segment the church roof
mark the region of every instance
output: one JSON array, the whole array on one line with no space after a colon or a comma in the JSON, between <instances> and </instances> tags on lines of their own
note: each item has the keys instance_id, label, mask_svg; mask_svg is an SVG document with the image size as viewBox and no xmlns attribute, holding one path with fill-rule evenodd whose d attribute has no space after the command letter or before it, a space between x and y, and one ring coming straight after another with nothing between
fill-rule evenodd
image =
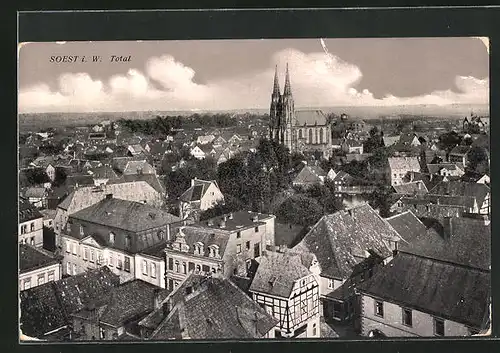
<instances>
[{"instance_id":1,"label":"church roof","mask_svg":"<svg viewBox=\"0 0 500 353\"><path fill-rule=\"evenodd\" d=\"M296 120L296 126L307 126L326 125L327 121L326 117L321 110L299 110L295 112Z\"/></svg>"}]
</instances>

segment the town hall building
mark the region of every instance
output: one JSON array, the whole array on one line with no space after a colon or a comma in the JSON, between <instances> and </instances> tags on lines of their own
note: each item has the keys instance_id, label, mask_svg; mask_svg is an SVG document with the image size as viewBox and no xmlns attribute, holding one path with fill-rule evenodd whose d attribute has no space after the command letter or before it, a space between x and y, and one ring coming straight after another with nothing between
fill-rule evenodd
<instances>
[{"instance_id":1,"label":"town hall building","mask_svg":"<svg viewBox=\"0 0 500 353\"><path fill-rule=\"evenodd\" d=\"M331 154L331 144L332 140L331 131L331 126L328 124L326 115L320 110L295 110L291 88L289 71L287 65L284 91L281 95L276 67L273 91L271 96L270 117L270 124L269 128L270 138L286 146L292 152L311 152L318 151L322 152L324 158L329 158Z\"/></svg>"}]
</instances>

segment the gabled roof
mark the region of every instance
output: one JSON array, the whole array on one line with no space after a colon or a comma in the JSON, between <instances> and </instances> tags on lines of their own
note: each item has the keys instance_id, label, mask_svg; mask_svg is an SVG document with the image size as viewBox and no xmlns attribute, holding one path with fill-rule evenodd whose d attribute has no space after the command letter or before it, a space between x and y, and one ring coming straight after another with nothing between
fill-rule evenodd
<instances>
[{"instance_id":1,"label":"gabled roof","mask_svg":"<svg viewBox=\"0 0 500 353\"><path fill-rule=\"evenodd\" d=\"M196 201L200 201L207 191L210 185L214 184L216 187L217 185L215 181L210 181L198 179L192 179L192 185L178 198L182 201L187 202Z\"/></svg>"},{"instance_id":2,"label":"gabled roof","mask_svg":"<svg viewBox=\"0 0 500 353\"><path fill-rule=\"evenodd\" d=\"M108 267L104 266L98 269L92 270L73 276L68 277L54 282L51 282L25 290L20 293L21 301L21 328L24 334L34 337L41 338L48 332L58 329L70 323L70 314L81 310L87 305L106 294L112 288L119 285L119 276L113 274Z\"/></svg>"},{"instance_id":3,"label":"gabled roof","mask_svg":"<svg viewBox=\"0 0 500 353\"><path fill-rule=\"evenodd\" d=\"M296 110L295 112L296 122L296 126L305 126L326 125L327 121L325 114L320 110Z\"/></svg>"},{"instance_id":4,"label":"gabled roof","mask_svg":"<svg viewBox=\"0 0 500 353\"><path fill-rule=\"evenodd\" d=\"M367 281L359 285L358 290L362 293L379 298L440 317L475 327L481 327L484 319L488 312L490 292L490 271L484 271L405 253L399 252L390 263L379 270Z\"/></svg>"},{"instance_id":5,"label":"gabled roof","mask_svg":"<svg viewBox=\"0 0 500 353\"><path fill-rule=\"evenodd\" d=\"M336 181L350 181L354 179L355 178L346 172L341 170L340 170L332 180L335 182Z\"/></svg>"},{"instance_id":6,"label":"gabled roof","mask_svg":"<svg viewBox=\"0 0 500 353\"><path fill-rule=\"evenodd\" d=\"M91 174L94 179L117 179L118 177L114 170L108 164L104 164L104 165L94 168L91 169Z\"/></svg>"},{"instance_id":7,"label":"gabled roof","mask_svg":"<svg viewBox=\"0 0 500 353\"><path fill-rule=\"evenodd\" d=\"M193 293L172 303L172 309L168 316L163 319L150 338L154 340L161 339L179 339L183 338L196 339L232 339L259 338L264 337L279 321L269 314L229 280L218 277L205 278L193 274L189 277L195 276L195 281L191 286ZM182 290L186 288L180 285L177 290ZM194 279L190 279L192 284Z\"/></svg>"},{"instance_id":8,"label":"gabled roof","mask_svg":"<svg viewBox=\"0 0 500 353\"><path fill-rule=\"evenodd\" d=\"M383 140L384 144L386 147L394 145L399 141L400 137L399 135L397 136L383 136Z\"/></svg>"},{"instance_id":9,"label":"gabled roof","mask_svg":"<svg viewBox=\"0 0 500 353\"><path fill-rule=\"evenodd\" d=\"M28 187L24 192L24 196L28 198L42 198L46 196L47 196L47 192L46 188L42 187Z\"/></svg>"},{"instance_id":10,"label":"gabled roof","mask_svg":"<svg viewBox=\"0 0 500 353\"><path fill-rule=\"evenodd\" d=\"M316 255L322 271L322 276L344 279L350 277L354 267L362 258L367 258L370 251L383 257L389 257L392 253L386 242L395 238L399 239L397 232L391 227L389 223L381 218L376 211L367 204L364 204L350 209L323 216L313 227L300 243L292 249L299 251L308 251Z\"/></svg>"},{"instance_id":11,"label":"gabled roof","mask_svg":"<svg viewBox=\"0 0 500 353\"><path fill-rule=\"evenodd\" d=\"M415 242L423 238L428 239L438 236L437 232L433 228L429 228L423 223L410 211L407 211L385 219L392 226L399 235L401 239L399 243L399 249L404 250L411 246Z\"/></svg>"},{"instance_id":12,"label":"gabled roof","mask_svg":"<svg viewBox=\"0 0 500 353\"><path fill-rule=\"evenodd\" d=\"M467 155L470 150L470 146L456 145L450 152L450 154L461 155Z\"/></svg>"},{"instance_id":13,"label":"gabled roof","mask_svg":"<svg viewBox=\"0 0 500 353\"><path fill-rule=\"evenodd\" d=\"M83 209L70 215L71 219L81 220L110 227L117 228L134 232L138 232L167 225L172 223L181 222L180 218L162 210L142 203L115 198L107 198L89 207Z\"/></svg>"},{"instance_id":14,"label":"gabled roof","mask_svg":"<svg viewBox=\"0 0 500 353\"><path fill-rule=\"evenodd\" d=\"M158 176L154 172L149 174L124 174L119 178L111 181L110 184L115 184L135 182L145 182L153 188L160 194L165 194L166 190L164 184L160 181Z\"/></svg>"},{"instance_id":15,"label":"gabled roof","mask_svg":"<svg viewBox=\"0 0 500 353\"><path fill-rule=\"evenodd\" d=\"M59 262L47 252L36 248L26 244L19 244L19 269L20 273L24 273L40 268L56 264Z\"/></svg>"},{"instance_id":16,"label":"gabled roof","mask_svg":"<svg viewBox=\"0 0 500 353\"><path fill-rule=\"evenodd\" d=\"M322 183L327 174L321 167L317 166L313 166L305 165L295 178L293 183L302 184L311 184Z\"/></svg>"},{"instance_id":17,"label":"gabled roof","mask_svg":"<svg viewBox=\"0 0 500 353\"><path fill-rule=\"evenodd\" d=\"M452 171L459 170L463 172L463 167L462 169L459 165L452 163L440 163L438 164L427 164L427 166L429 173L434 174L438 173L443 169L449 170Z\"/></svg>"},{"instance_id":18,"label":"gabled roof","mask_svg":"<svg viewBox=\"0 0 500 353\"><path fill-rule=\"evenodd\" d=\"M122 172L124 175L145 174L155 174L155 169L145 160L131 160L133 161L128 161L124 168Z\"/></svg>"},{"instance_id":19,"label":"gabled roof","mask_svg":"<svg viewBox=\"0 0 500 353\"><path fill-rule=\"evenodd\" d=\"M301 255L289 252L281 253L268 251L260 258L259 265L249 290L253 292L257 292L274 296L285 298L289 299L296 281L311 274L311 273L302 262Z\"/></svg>"},{"instance_id":20,"label":"gabled roof","mask_svg":"<svg viewBox=\"0 0 500 353\"><path fill-rule=\"evenodd\" d=\"M20 197L19 198L19 208L18 212L19 218L19 222L22 223L32 220L36 219L43 218L43 216L26 198Z\"/></svg>"}]
</instances>

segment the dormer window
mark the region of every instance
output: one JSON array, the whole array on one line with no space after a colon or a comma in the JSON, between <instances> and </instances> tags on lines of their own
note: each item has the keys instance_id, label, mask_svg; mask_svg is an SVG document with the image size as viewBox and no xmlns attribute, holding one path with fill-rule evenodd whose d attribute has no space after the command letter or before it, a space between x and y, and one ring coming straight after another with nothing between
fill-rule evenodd
<instances>
[{"instance_id":1,"label":"dormer window","mask_svg":"<svg viewBox=\"0 0 500 353\"><path fill-rule=\"evenodd\" d=\"M199 242L198 242L194 244L194 251L195 255L204 255L204 247L203 243Z\"/></svg>"},{"instance_id":2,"label":"dormer window","mask_svg":"<svg viewBox=\"0 0 500 353\"><path fill-rule=\"evenodd\" d=\"M213 245L209 246L209 257L219 257L219 247L216 245Z\"/></svg>"},{"instance_id":3,"label":"dormer window","mask_svg":"<svg viewBox=\"0 0 500 353\"><path fill-rule=\"evenodd\" d=\"M158 238L159 239L161 240L165 238L165 232L163 230L159 230L157 234Z\"/></svg>"},{"instance_id":4,"label":"dormer window","mask_svg":"<svg viewBox=\"0 0 500 353\"><path fill-rule=\"evenodd\" d=\"M131 243L131 239L130 235L127 235L125 238L125 247L126 249L130 249Z\"/></svg>"},{"instance_id":5,"label":"dormer window","mask_svg":"<svg viewBox=\"0 0 500 353\"><path fill-rule=\"evenodd\" d=\"M115 242L115 234L112 232L110 232L109 235L109 242L112 244L116 243Z\"/></svg>"}]
</instances>

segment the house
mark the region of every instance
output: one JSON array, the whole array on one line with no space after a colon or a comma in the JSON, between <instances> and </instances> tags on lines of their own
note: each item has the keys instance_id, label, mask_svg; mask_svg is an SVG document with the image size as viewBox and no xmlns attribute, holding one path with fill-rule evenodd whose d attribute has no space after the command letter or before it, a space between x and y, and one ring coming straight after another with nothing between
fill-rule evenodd
<instances>
[{"instance_id":1,"label":"house","mask_svg":"<svg viewBox=\"0 0 500 353\"><path fill-rule=\"evenodd\" d=\"M108 194L104 199L93 205L78 211L69 215L67 225L61 234L61 243L64 256L63 261L63 270L65 274L74 275L96 267L106 265L124 281L136 278L136 270L135 255L150 247L169 240L173 230L181 220L177 217L164 211L142 203L114 198L112 194Z\"/></svg>"},{"instance_id":2,"label":"house","mask_svg":"<svg viewBox=\"0 0 500 353\"><path fill-rule=\"evenodd\" d=\"M389 157L388 160L388 170L387 168L388 179L391 185L397 185L402 183L405 176L408 172L420 172L420 165L417 157Z\"/></svg>"},{"instance_id":3,"label":"house","mask_svg":"<svg viewBox=\"0 0 500 353\"><path fill-rule=\"evenodd\" d=\"M106 184L110 181L116 181L118 178L118 176L111 166L109 164L105 164L98 167L89 169L88 172L92 177L94 181L94 185L99 186L97 185Z\"/></svg>"},{"instance_id":4,"label":"house","mask_svg":"<svg viewBox=\"0 0 500 353\"><path fill-rule=\"evenodd\" d=\"M363 309L361 319L362 334L369 335L371 331L377 330L387 336L463 336L475 334L488 328L489 315L491 251L491 229L490 222L476 219L451 217L444 218L436 228L440 231L426 231L424 224L418 224L412 214L406 213L399 221L388 220L400 233L403 238L408 234L405 241L400 241L400 249L392 261L379 270L372 278L357 289L362 297Z\"/></svg>"},{"instance_id":5,"label":"house","mask_svg":"<svg viewBox=\"0 0 500 353\"><path fill-rule=\"evenodd\" d=\"M244 292L228 279L216 274L209 276L190 274L159 306L155 311L139 322L141 329L141 337L149 340L214 339L245 339L274 338L274 330L277 320L257 304Z\"/></svg>"},{"instance_id":6,"label":"house","mask_svg":"<svg viewBox=\"0 0 500 353\"><path fill-rule=\"evenodd\" d=\"M308 187L314 185L322 185L324 182L327 174L321 167L312 165L305 165L294 179L292 183L294 187L295 186Z\"/></svg>"},{"instance_id":7,"label":"house","mask_svg":"<svg viewBox=\"0 0 500 353\"><path fill-rule=\"evenodd\" d=\"M23 334L32 337L47 340L68 340L70 336L70 329L72 322L71 314L79 311L91 302L100 298L107 293L110 289L119 285L119 278L105 266L100 268L55 281L51 281L39 286L25 290L20 293L20 328Z\"/></svg>"},{"instance_id":8,"label":"house","mask_svg":"<svg viewBox=\"0 0 500 353\"><path fill-rule=\"evenodd\" d=\"M401 135L397 144L401 146L410 147L416 147L421 146L421 143L418 136L414 133L405 133Z\"/></svg>"},{"instance_id":9,"label":"house","mask_svg":"<svg viewBox=\"0 0 500 353\"><path fill-rule=\"evenodd\" d=\"M197 144L204 145L212 143L215 139L215 136L213 135L205 135L203 136L198 136L196 142Z\"/></svg>"},{"instance_id":10,"label":"house","mask_svg":"<svg viewBox=\"0 0 500 353\"><path fill-rule=\"evenodd\" d=\"M472 211L470 212L485 215L490 215L491 211L490 199L491 195L489 186L479 183L467 182L454 181L450 182L442 182L438 184L433 188L429 190L429 194L438 195L443 195L453 197L465 197L472 198L475 203Z\"/></svg>"},{"instance_id":11,"label":"house","mask_svg":"<svg viewBox=\"0 0 500 353\"><path fill-rule=\"evenodd\" d=\"M334 150L340 150L342 149L342 145L343 139L333 139L332 137L331 148Z\"/></svg>"},{"instance_id":12,"label":"house","mask_svg":"<svg viewBox=\"0 0 500 353\"><path fill-rule=\"evenodd\" d=\"M56 281L61 278L61 266L59 261L47 251L40 248L36 248L26 244L19 244L19 287L21 291L42 285L47 282Z\"/></svg>"},{"instance_id":13,"label":"house","mask_svg":"<svg viewBox=\"0 0 500 353\"><path fill-rule=\"evenodd\" d=\"M181 218L185 219L189 218L198 219L199 212L204 211L213 207L217 204L224 202L224 197L218 186L217 182L214 180L208 181L195 178L191 180L191 185L179 198L180 201L179 206Z\"/></svg>"},{"instance_id":14,"label":"house","mask_svg":"<svg viewBox=\"0 0 500 353\"><path fill-rule=\"evenodd\" d=\"M132 280L113 287L97 300L90 303L80 310L71 314L72 320L72 339L77 340L123 340L124 336L131 335L139 339L139 333L138 322L153 311L155 308L155 304L162 300L168 295L168 291L166 291L149 283L139 280Z\"/></svg>"},{"instance_id":15,"label":"house","mask_svg":"<svg viewBox=\"0 0 500 353\"><path fill-rule=\"evenodd\" d=\"M327 175L327 179L329 180L333 180L336 177L337 173L335 172L333 168L332 168L328 171Z\"/></svg>"},{"instance_id":16,"label":"house","mask_svg":"<svg viewBox=\"0 0 500 353\"><path fill-rule=\"evenodd\" d=\"M485 174L477 180L476 183L484 184L489 186L490 184L490 176L487 174Z\"/></svg>"},{"instance_id":17,"label":"house","mask_svg":"<svg viewBox=\"0 0 500 353\"><path fill-rule=\"evenodd\" d=\"M190 149L190 155L194 156L193 157L201 160L206 158L206 154L205 152L200 146L196 145Z\"/></svg>"},{"instance_id":18,"label":"house","mask_svg":"<svg viewBox=\"0 0 500 353\"><path fill-rule=\"evenodd\" d=\"M233 134L227 141L228 144L232 145L236 145L240 143L243 139L240 135L236 134Z\"/></svg>"},{"instance_id":19,"label":"house","mask_svg":"<svg viewBox=\"0 0 500 353\"><path fill-rule=\"evenodd\" d=\"M369 278L376 272L379 265L392 257L392 251L396 249L399 241L399 236L389 223L380 217L376 211L367 204L362 204L355 207L324 216L315 224L298 245L291 250L298 253L311 253L315 255L318 261L319 273L317 280L319 284L321 311L326 320L349 321L356 317L358 310L358 305L354 291L355 286Z\"/></svg>"},{"instance_id":20,"label":"house","mask_svg":"<svg viewBox=\"0 0 500 353\"><path fill-rule=\"evenodd\" d=\"M360 141L349 139L345 139L342 143L342 150L346 153L352 153L363 154L363 143Z\"/></svg>"},{"instance_id":21,"label":"house","mask_svg":"<svg viewBox=\"0 0 500 353\"><path fill-rule=\"evenodd\" d=\"M41 215L42 213L43 219L43 227L53 229L54 225L54 221L56 213L56 210L54 209L44 209L40 210Z\"/></svg>"},{"instance_id":22,"label":"house","mask_svg":"<svg viewBox=\"0 0 500 353\"><path fill-rule=\"evenodd\" d=\"M214 147L221 146L225 145L227 142L223 136L221 135L220 135L217 137L212 141L211 142Z\"/></svg>"},{"instance_id":23,"label":"house","mask_svg":"<svg viewBox=\"0 0 500 353\"><path fill-rule=\"evenodd\" d=\"M375 331L384 336L395 337L420 337L465 336L478 333L487 328L490 291L490 272L479 268L467 267L441 260L403 252L399 252L390 263L382 268L370 279L358 287L361 298L361 335L368 336Z\"/></svg>"},{"instance_id":24,"label":"house","mask_svg":"<svg viewBox=\"0 0 500 353\"><path fill-rule=\"evenodd\" d=\"M382 138L384 146L387 147L392 146L399 142L401 136L400 135L392 136L385 136L385 134Z\"/></svg>"},{"instance_id":25,"label":"house","mask_svg":"<svg viewBox=\"0 0 500 353\"><path fill-rule=\"evenodd\" d=\"M175 289L187 276L189 272L202 273L220 273L227 278L233 275L241 275L246 276L247 271L253 260L259 259L268 246L271 250L274 246L274 224L275 216L250 212L240 211L188 226L181 227L169 243L165 251L167 264L166 273L166 288Z\"/></svg>"},{"instance_id":26,"label":"house","mask_svg":"<svg viewBox=\"0 0 500 353\"><path fill-rule=\"evenodd\" d=\"M39 248L43 247L43 215L25 198L21 197L19 198L18 223L18 242L24 244L28 244Z\"/></svg>"},{"instance_id":27,"label":"house","mask_svg":"<svg viewBox=\"0 0 500 353\"><path fill-rule=\"evenodd\" d=\"M24 194L25 199L26 197L30 203L37 208L43 208L47 207L47 200L48 194L49 192L47 188L43 187L27 187L23 194Z\"/></svg>"},{"instance_id":28,"label":"house","mask_svg":"<svg viewBox=\"0 0 500 353\"><path fill-rule=\"evenodd\" d=\"M443 176L449 176L460 177L465 173L464 168L461 164L449 163L441 163L437 164L427 164L427 168L430 174L437 174Z\"/></svg>"},{"instance_id":29,"label":"house","mask_svg":"<svg viewBox=\"0 0 500 353\"><path fill-rule=\"evenodd\" d=\"M468 162L468 154L470 150L470 146L466 146L458 145L451 150L448 156L448 161L451 163L459 164L463 166L465 168Z\"/></svg>"},{"instance_id":30,"label":"house","mask_svg":"<svg viewBox=\"0 0 500 353\"><path fill-rule=\"evenodd\" d=\"M54 222L54 229L57 235L61 233L64 229L69 215L85 208L93 205L106 198L106 194L113 194L114 197L130 201L136 201L144 203L154 207L161 207L164 202L163 195L149 183L143 180L128 181L97 186L90 186L80 187L70 192L66 198L57 206L57 210ZM60 246L59 238L55 243Z\"/></svg>"},{"instance_id":31,"label":"house","mask_svg":"<svg viewBox=\"0 0 500 353\"><path fill-rule=\"evenodd\" d=\"M308 269L318 263L313 256L295 254L288 251L284 253L268 252L260 258L258 267L249 289L254 301L263 307L268 313L273 315L279 321L275 328L275 337L298 338L316 338L320 337L319 285L315 275Z\"/></svg>"},{"instance_id":32,"label":"house","mask_svg":"<svg viewBox=\"0 0 500 353\"><path fill-rule=\"evenodd\" d=\"M354 181L354 177L349 174L348 173L341 170L340 170L331 181L334 183L334 187L335 191L343 191L344 188L352 185L353 181Z\"/></svg>"}]
</instances>

